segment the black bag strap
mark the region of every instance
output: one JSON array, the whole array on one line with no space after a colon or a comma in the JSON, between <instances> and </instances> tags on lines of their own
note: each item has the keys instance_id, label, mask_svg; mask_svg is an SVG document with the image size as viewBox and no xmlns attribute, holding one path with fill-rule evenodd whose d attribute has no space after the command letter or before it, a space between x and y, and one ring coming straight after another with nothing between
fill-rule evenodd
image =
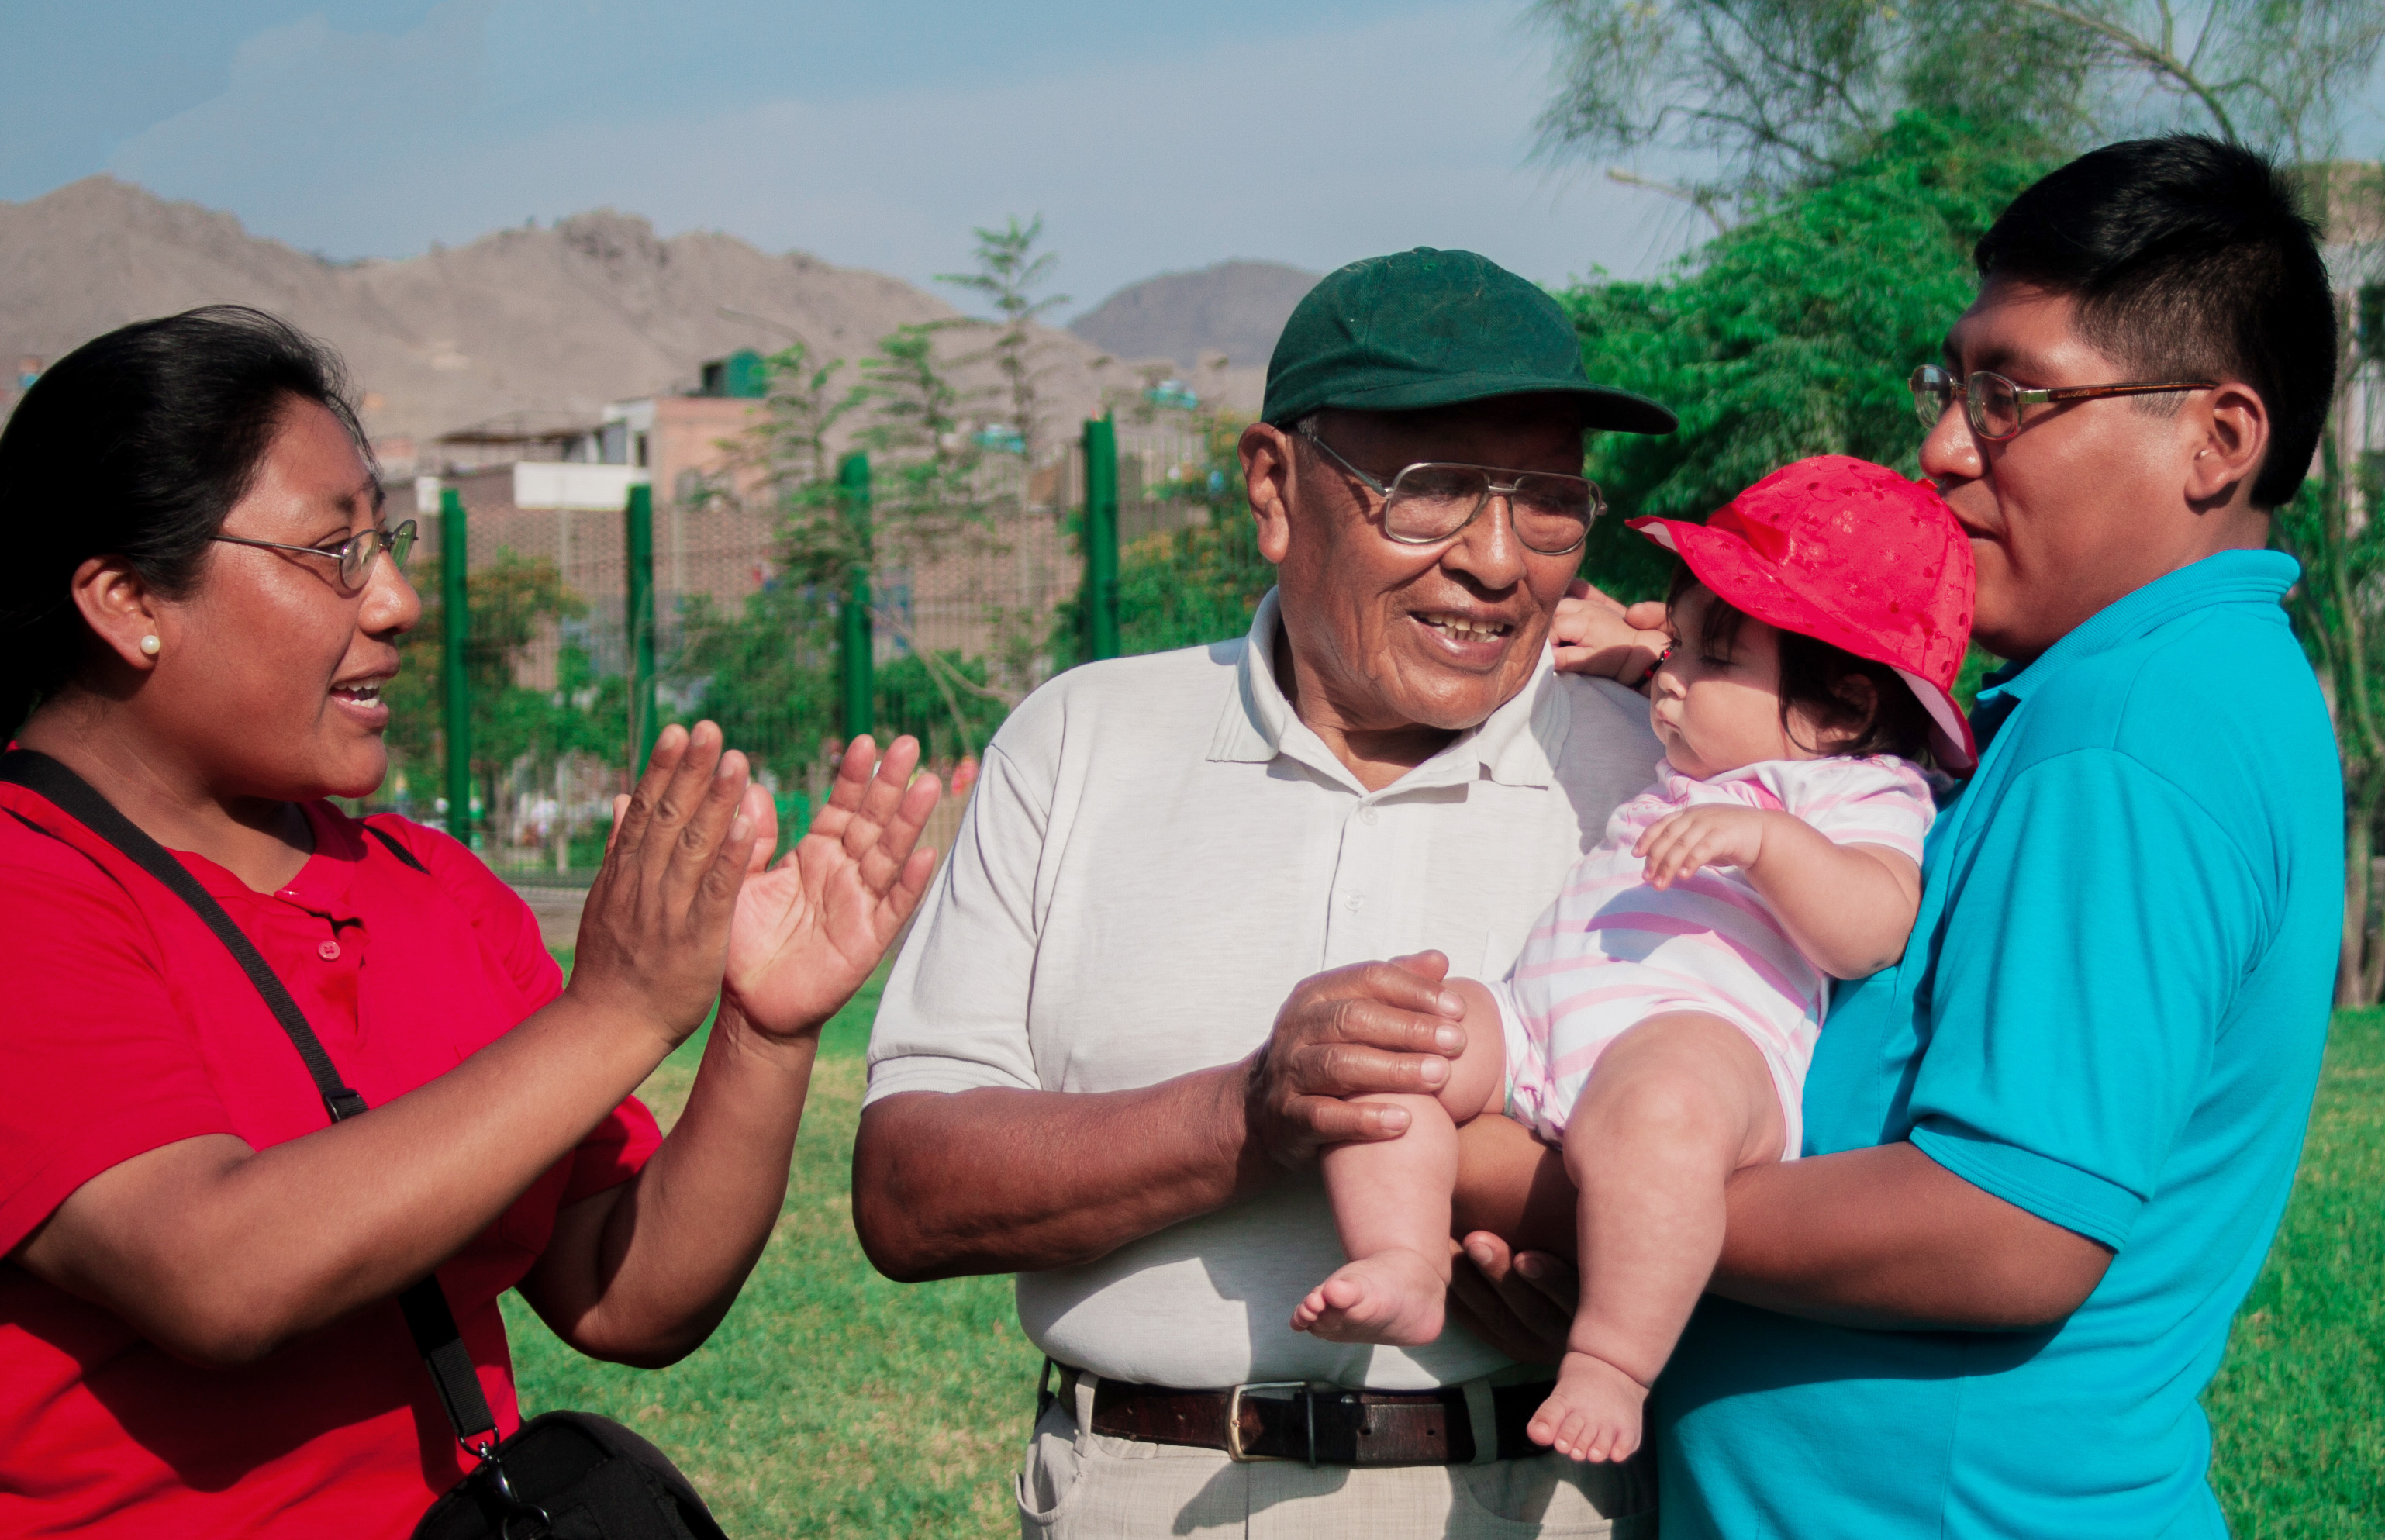
<instances>
[{"instance_id":1,"label":"black bag strap","mask_svg":"<svg viewBox=\"0 0 2385 1540\"><path fill-rule=\"evenodd\" d=\"M66 765L36 751L18 748L0 756L0 781L24 786L65 811L169 888L200 917L237 961L272 1012L304 1061L333 1123L368 1110L363 1097L345 1084L297 1005L252 942L184 866ZM472 1437L494 1433L495 1422L435 1272L401 1293L397 1301L459 1440L472 1448ZM421 871L423 865L391 836L367 824L366 828L403 861Z\"/></svg>"}]
</instances>

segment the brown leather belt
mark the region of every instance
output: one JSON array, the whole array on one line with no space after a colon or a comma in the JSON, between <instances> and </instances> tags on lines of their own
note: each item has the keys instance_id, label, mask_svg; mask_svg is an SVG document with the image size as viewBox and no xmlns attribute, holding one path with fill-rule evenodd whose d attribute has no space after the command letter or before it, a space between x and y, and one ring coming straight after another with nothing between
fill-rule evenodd
<instances>
[{"instance_id":1,"label":"brown leather belt","mask_svg":"<svg viewBox=\"0 0 2385 1540\"><path fill-rule=\"evenodd\" d=\"M1415 1392L1363 1391L1293 1383L1248 1384L1223 1390L1189 1390L1096 1379L1093 1397L1092 1432L1105 1436L1221 1450L1237 1461L1295 1460L1316 1465L1380 1466L1471 1464L1478 1446L1463 1386ZM1525 1434L1530 1417L1554 1388L1553 1383L1492 1387L1496 1459L1516 1459L1547 1453ZM1062 1371L1063 1395L1073 1395L1078 1371Z\"/></svg>"}]
</instances>

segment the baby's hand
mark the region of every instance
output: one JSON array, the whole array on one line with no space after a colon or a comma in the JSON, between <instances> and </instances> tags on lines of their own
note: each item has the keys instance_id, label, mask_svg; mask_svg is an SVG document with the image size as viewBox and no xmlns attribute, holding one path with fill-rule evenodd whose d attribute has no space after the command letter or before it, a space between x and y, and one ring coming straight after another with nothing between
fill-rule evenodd
<instances>
[{"instance_id":1,"label":"baby's hand","mask_svg":"<svg viewBox=\"0 0 2385 1540\"><path fill-rule=\"evenodd\" d=\"M1644 880L1659 891L1705 867L1753 865L1761 854L1765 814L1754 808L1709 805L1690 808L1665 817L1647 829L1634 845L1632 855L1645 858Z\"/></svg>"}]
</instances>

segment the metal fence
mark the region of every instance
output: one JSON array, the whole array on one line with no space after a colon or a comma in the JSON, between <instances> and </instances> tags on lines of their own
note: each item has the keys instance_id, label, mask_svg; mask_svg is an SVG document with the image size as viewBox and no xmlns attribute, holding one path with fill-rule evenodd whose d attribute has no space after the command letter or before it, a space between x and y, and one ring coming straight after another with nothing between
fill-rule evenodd
<instances>
[{"instance_id":1,"label":"metal fence","mask_svg":"<svg viewBox=\"0 0 2385 1540\"><path fill-rule=\"evenodd\" d=\"M553 468L500 463L395 490L390 515L418 520L426 554L442 550L443 501L463 507L474 645L485 653L484 622L505 634L502 658L479 656L472 698L470 795L460 810L447 797L449 733L425 721L393 736L393 773L374 803L467 834L487 860L519 882L578 883L599 862L611 807L660 723L718 717L777 799L790 840L825 793L853 721L852 701L840 699L840 588L798 586L787 572L777 510L762 500L686 495L692 488L651 488L653 672L643 679L631 625L631 471L621 475L622 507L524 506L563 500ZM926 837L946 848L974 772L974 756L1011 706L1055 672L1087 656L1086 575L1103 550L1209 520L1209 504L1185 493L1211 475L1208 441L1199 432L1128 424L1115 427L1114 503L1101 507L1102 448L1089 476L1084 440L1058 448L1032 468L1015 458L993 466L997 483L979 517L932 545L892 543L868 576L868 726L881 741L901 731L918 734L950 795ZM407 667L439 671L438 621L427 616ZM438 714L442 694L421 688L406 697L412 711Z\"/></svg>"}]
</instances>

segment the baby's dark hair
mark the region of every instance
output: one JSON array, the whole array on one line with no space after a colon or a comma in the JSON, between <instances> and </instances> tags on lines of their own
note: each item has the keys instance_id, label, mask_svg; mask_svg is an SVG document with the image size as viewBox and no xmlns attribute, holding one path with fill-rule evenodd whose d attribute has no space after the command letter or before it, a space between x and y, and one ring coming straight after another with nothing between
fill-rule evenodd
<instances>
[{"instance_id":1,"label":"baby's dark hair","mask_svg":"<svg viewBox=\"0 0 2385 1540\"><path fill-rule=\"evenodd\" d=\"M1828 750L1833 756L1859 757L1891 755L1928 767L1936 767L1929 746L1933 720L1896 670L1795 632L1780 629L1779 635L1779 706L1783 729L1802 746L1819 753L1822 747L1798 740L1792 714L1800 710L1825 733L1838 735ZM1680 639L1719 657L1731 656L1745 614L1711 590L1699 637ZM1678 563L1667 602L1668 616L1687 593L1702 582L1685 563ZM1857 677L1869 682L1868 690L1849 691L1849 683Z\"/></svg>"}]
</instances>

